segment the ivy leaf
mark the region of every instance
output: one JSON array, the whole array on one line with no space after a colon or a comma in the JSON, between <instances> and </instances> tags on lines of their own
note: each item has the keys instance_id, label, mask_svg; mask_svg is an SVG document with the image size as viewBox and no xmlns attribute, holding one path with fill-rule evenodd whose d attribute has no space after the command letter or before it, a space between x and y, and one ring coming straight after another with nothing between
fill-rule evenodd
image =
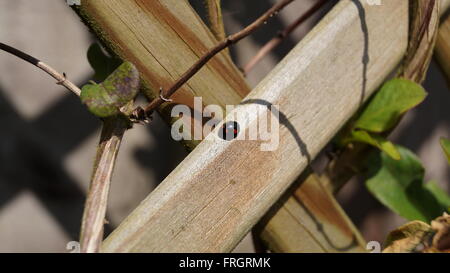
<instances>
[{"instance_id":1,"label":"ivy leaf","mask_svg":"<svg viewBox=\"0 0 450 273\"><path fill-rule=\"evenodd\" d=\"M450 140L445 138L441 138L440 141L440 143L447 159L449 166L450 164Z\"/></svg>"},{"instance_id":2,"label":"ivy leaf","mask_svg":"<svg viewBox=\"0 0 450 273\"><path fill-rule=\"evenodd\" d=\"M387 140L381 136L362 130L355 130L351 132L351 137L347 140L353 142L355 142L353 141L365 143L373 146L383 151L384 152L393 159L396 160L400 160L401 158L400 154L393 143Z\"/></svg>"},{"instance_id":3,"label":"ivy leaf","mask_svg":"<svg viewBox=\"0 0 450 273\"><path fill-rule=\"evenodd\" d=\"M111 57L105 54L104 51L99 44L93 43L89 48L87 53L87 57L88 61L95 72L94 80L99 82L103 81L116 69L121 65L122 61L119 59Z\"/></svg>"},{"instance_id":4,"label":"ivy leaf","mask_svg":"<svg viewBox=\"0 0 450 273\"><path fill-rule=\"evenodd\" d=\"M384 132L394 127L397 123L402 114L421 103L425 98L427 94L421 86L411 81L400 78L396 78L385 83L379 92L377 92L366 108L362 112L355 124L355 128L378 133Z\"/></svg>"},{"instance_id":5,"label":"ivy leaf","mask_svg":"<svg viewBox=\"0 0 450 273\"><path fill-rule=\"evenodd\" d=\"M133 100L137 94L139 89L139 72L133 64L129 62L125 62L117 68L114 72L107 77L105 81L99 84L88 84L82 87L80 98L83 103L87 105L88 109L95 115L102 118L120 114L120 108L124 106L129 102Z\"/></svg>"},{"instance_id":6,"label":"ivy leaf","mask_svg":"<svg viewBox=\"0 0 450 273\"><path fill-rule=\"evenodd\" d=\"M395 160L391 158L384 153L378 153L369 158L369 162L368 178L366 181L366 185L369 191L383 204L401 216L409 220L420 220L425 222L429 222L446 211L448 207L443 196L447 196L444 191L436 191L437 185L424 185L424 169L420 161L412 152L407 149L397 145L396 149L400 152L401 160Z\"/></svg>"}]
</instances>

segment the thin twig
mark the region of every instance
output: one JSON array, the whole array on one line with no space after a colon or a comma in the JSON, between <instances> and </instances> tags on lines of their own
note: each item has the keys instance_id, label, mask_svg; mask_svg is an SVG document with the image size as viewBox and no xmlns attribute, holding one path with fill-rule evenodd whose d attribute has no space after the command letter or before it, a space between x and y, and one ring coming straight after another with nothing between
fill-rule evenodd
<instances>
[{"instance_id":1,"label":"thin twig","mask_svg":"<svg viewBox=\"0 0 450 273\"><path fill-rule=\"evenodd\" d=\"M58 72L54 69L45 63L15 48L0 42L0 49L9 53L35 66L39 68L44 71L57 80L57 84L64 86L78 96L81 94L81 90L74 84L68 80L67 80L65 75Z\"/></svg>"},{"instance_id":2,"label":"thin twig","mask_svg":"<svg viewBox=\"0 0 450 273\"><path fill-rule=\"evenodd\" d=\"M204 55L190 68L168 89L165 91L163 90L160 96L155 99L151 102L143 109L139 107L133 111L132 118L138 120L148 118L156 108L164 103L164 98L168 98L171 96L194 75L212 58L221 51L251 34L259 27L267 23L267 20L275 15L286 6L296 0L283 0L276 4L255 21L242 30L234 34L229 36L224 40L211 49Z\"/></svg>"},{"instance_id":3,"label":"thin twig","mask_svg":"<svg viewBox=\"0 0 450 273\"><path fill-rule=\"evenodd\" d=\"M308 10L303 14L295 21L283 30L278 32L277 36L272 39L262 47L254 57L245 65L243 69L244 75L247 75L250 70L263 58L271 51L276 47L291 33L304 22L308 19L325 4L328 0L320 0Z\"/></svg>"}]
</instances>

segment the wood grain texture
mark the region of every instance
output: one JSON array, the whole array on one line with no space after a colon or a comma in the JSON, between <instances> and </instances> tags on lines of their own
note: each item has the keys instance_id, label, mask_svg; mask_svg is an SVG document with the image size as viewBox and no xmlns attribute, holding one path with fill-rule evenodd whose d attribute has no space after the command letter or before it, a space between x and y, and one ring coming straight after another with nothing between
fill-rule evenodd
<instances>
[{"instance_id":1,"label":"wood grain texture","mask_svg":"<svg viewBox=\"0 0 450 273\"><path fill-rule=\"evenodd\" d=\"M271 252L292 253L298 253L313 252L317 253L330 252L365 252L366 243L345 213L334 198L331 192L327 190L317 176L313 172L306 170L300 177L294 185L286 193L272 208L257 225L256 232L263 241L266 246Z\"/></svg>"},{"instance_id":2,"label":"wood grain texture","mask_svg":"<svg viewBox=\"0 0 450 273\"><path fill-rule=\"evenodd\" d=\"M102 250L108 252L173 252L230 251L275 202L321 149L399 62L406 50L408 34L408 6L406 1L389 1L380 6L368 7L365 2L342 0L318 25L244 100L245 101L228 116L243 112L250 113L250 121L247 125L244 120L236 119L242 125L241 134L245 133L256 123L258 118L268 113L267 105L274 104L280 112L280 141L278 150L270 152L261 150L262 141L225 141L217 137L217 132L211 133L140 205L107 239Z\"/></svg>"}]
</instances>

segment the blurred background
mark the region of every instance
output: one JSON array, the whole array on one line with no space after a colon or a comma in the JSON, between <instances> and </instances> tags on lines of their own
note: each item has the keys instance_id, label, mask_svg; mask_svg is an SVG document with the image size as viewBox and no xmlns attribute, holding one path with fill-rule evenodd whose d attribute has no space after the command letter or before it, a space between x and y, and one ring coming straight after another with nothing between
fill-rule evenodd
<instances>
[{"instance_id":1,"label":"blurred background","mask_svg":"<svg viewBox=\"0 0 450 273\"><path fill-rule=\"evenodd\" d=\"M88 113L79 100L40 70L4 52L0 53L0 252L68 252L65 245L70 241L78 240L82 211L100 131L100 121ZM62 0L0 0L0 41L22 50L44 61L60 71L64 71L69 79L81 87L94 75L86 59L87 48L96 40L71 9ZM111 190L107 217L106 234L112 231L139 203L187 154L181 145L171 139L169 127L158 118L148 126L137 126L126 133L120 152ZM392 136L394 141L411 149L418 154L426 167L426 178L435 180L449 192L450 172L439 145L439 137L450 137L450 93L442 74L434 61L425 85L429 95L425 102L406 116ZM338 197L342 205L367 240L383 241L389 231L406 221L386 209L367 192L362 181L355 179L346 185ZM298 0L264 27L232 48L232 55L238 65L243 66L256 52L263 45L313 4L315 0ZM227 33L233 33L241 29L271 7L275 0L223 0L223 12ZM300 27L274 51L260 62L248 76L249 85L255 86L315 24L336 1L331 1L328 5ZM253 252L252 238L248 235L234 251L239 252ZM195 9L202 10L202 0L189 0Z\"/></svg>"}]
</instances>

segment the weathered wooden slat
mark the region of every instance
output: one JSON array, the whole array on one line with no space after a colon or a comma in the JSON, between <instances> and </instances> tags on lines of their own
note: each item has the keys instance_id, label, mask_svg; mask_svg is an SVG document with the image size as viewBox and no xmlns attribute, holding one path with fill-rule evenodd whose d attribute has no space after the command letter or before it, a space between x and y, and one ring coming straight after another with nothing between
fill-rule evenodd
<instances>
[{"instance_id":1,"label":"weathered wooden slat","mask_svg":"<svg viewBox=\"0 0 450 273\"><path fill-rule=\"evenodd\" d=\"M260 150L263 141L225 141L217 137L215 132L209 135L141 204L110 236L104 243L103 251L111 252L148 251L230 251L282 194L312 159L379 84L400 60L407 47L408 10L407 1L386 1L380 6L367 6L366 2L342 0L326 17L258 86L233 113L251 112L249 125L239 118L242 135L265 113L256 114L258 110L267 111L267 104L278 105L281 124L279 149L269 152Z\"/></svg>"},{"instance_id":2,"label":"weathered wooden slat","mask_svg":"<svg viewBox=\"0 0 450 273\"><path fill-rule=\"evenodd\" d=\"M293 190L289 190L272 208L257 225L256 232L271 252L285 252L298 253L313 252L317 253L328 252L364 252L366 244L362 236L358 233L350 220L334 198L331 192L326 189L317 176L309 171L305 171L293 186Z\"/></svg>"}]
</instances>

